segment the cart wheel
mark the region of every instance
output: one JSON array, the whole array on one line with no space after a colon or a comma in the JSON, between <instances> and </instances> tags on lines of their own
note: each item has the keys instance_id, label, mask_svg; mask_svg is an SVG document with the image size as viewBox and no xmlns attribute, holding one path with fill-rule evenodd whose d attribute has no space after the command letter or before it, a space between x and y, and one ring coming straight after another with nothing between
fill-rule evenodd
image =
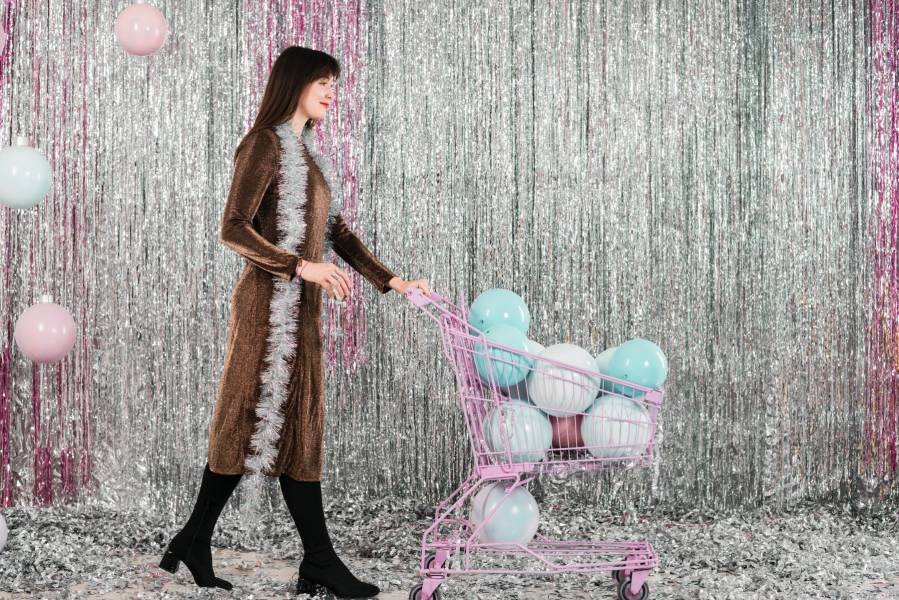
<instances>
[{"instance_id":1,"label":"cart wheel","mask_svg":"<svg viewBox=\"0 0 899 600\"><path fill-rule=\"evenodd\" d=\"M620 583L621 581L624 577L623 570L613 570L612 572L612 576L613 580L617 583Z\"/></svg>"},{"instance_id":2,"label":"cart wheel","mask_svg":"<svg viewBox=\"0 0 899 600\"><path fill-rule=\"evenodd\" d=\"M434 568L434 564L436 561L436 553L429 553L425 559L425 568L426 570Z\"/></svg>"},{"instance_id":3,"label":"cart wheel","mask_svg":"<svg viewBox=\"0 0 899 600\"><path fill-rule=\"evenodd\" d=\"M422 592L423 584L419 584L411 589L409 596L409 600L422 600ZM439 589L435 589L431 596L431 600L441 600Z\"/></svg>"},{"instance_id":4,"label":"cart wheel","mask_svg":"<svg viewBox=\"0 0 899 600\"><path fill-rule=\"evenodd\" d=\"M649 588L648 581L644 583L637 595L632 595L629 590L629 588L631 581L631 577L628 576L623 578L619 583L618 590L618 600L649 600Z\"/></svg>"}]
</instances>

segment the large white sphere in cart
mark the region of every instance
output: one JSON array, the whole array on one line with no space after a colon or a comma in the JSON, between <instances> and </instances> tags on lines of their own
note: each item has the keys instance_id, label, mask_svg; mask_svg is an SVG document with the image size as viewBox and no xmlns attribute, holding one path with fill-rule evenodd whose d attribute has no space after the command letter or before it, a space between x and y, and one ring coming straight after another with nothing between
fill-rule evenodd
<instances>
[{"instance_id":1,"label":"large white sphere in cart","mask_svg":"<svg viewBox=\"0 0 899 600\"><path fill-rule=\"evenodd\" d=\"M484 436L490 451L503 453L492 456L496 461L503 462L507 460L505 452L506 448L501 429L502 425L508 438L508 449L511 454L511 463L538 462L543 460L552 443L552 426L547 416L534 406L526 401L509 399L498 407L494 406L486 418L484 425Z\"/></svg>"},{"instance_id":2,"label":"large white sphere in cart","mask_svg":"<svg viewBox=\"0 0 899 600\"><path fill-rule=\"evenodd\" d=\"M651 428L651 419L645 407L637 401L617 396L603 395L589 408L580 427L584 444L592 455L598 458L617 458L643 455L650 440Z\"/></svg>"},{"instance_id":3,"label":"large white sphere in cart","mask_svg":"<svg viewBox=\"0 0 899 600\"><path fill-rule=\"evenodd\" d=\"M534 498L525 487L518 487L507 496L505 494L512 483L500 481L487 484L474 496L471 502L470 520L476 529L486 516L490 517L478 534L478 539L485 543L505 543L526 545L534 538L539 525L539 508ZM493 509L497 510L491 515Z\"/></svg>"},{"instance_id":4,"label":"large white sphere in cart","mask_svg":"<svg viewBox=\"0 0 899 600\"><path fill-rule=\"evenodd\" d=\"M597 371L595 360L588 351L576 345L568 343L558 343L546 348L535 362L534 369L528 376L527 384L529 397L540 409L553 416L567 416L585 411L595 399L600 389L600 381L596 378L539 359L546 358L564 363L573 367L593 372Z\"/></svg>"}]
</instances>

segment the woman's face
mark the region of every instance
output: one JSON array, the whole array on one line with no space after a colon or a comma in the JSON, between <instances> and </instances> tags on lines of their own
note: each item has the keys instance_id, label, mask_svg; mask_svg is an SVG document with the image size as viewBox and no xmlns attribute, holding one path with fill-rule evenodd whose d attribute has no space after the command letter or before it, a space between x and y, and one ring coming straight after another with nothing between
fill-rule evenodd
<instances>
[{"instance_id":1,"label":"woman's face","mask_svg":"<svg viewBox=\"0 0 899 600\"><path fill-rule=\"evenodd\" d=\"M336 93L336 79L331 76L322 76L307 86L300 98L300 106L304 113L310 118L314 120L323 120L329 107L333 101Z\"/></svg>"}]
</instances>

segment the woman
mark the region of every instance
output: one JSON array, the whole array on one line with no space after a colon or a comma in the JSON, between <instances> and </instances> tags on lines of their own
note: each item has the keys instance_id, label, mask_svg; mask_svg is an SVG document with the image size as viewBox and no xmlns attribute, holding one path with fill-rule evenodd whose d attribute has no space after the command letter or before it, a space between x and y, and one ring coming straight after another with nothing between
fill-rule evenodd
<instances>
[{"instance_id":1,"label":"woman","mask_svg":"<svg viewBox=\"0 0 899 600\"><path fill-rule=\"evenodd\" d=\"M221 242L248 259L233 292L225 363L212 418L207 461L195 507L184 528L171 541L159 566L173 573L183 561L200 587L233 588L230 583L213 575L210 542L216 520L244 472L256 472L279 479L282 494L301 537L305 555L299 566L298 593L316 593L321 585L341 598L364 598L379 594L378 587L356 579L335 553L325 526L320 480L323 454L324 406L322 346L319 330L322 290L340 301L350 294L350 281L346 272L330 262L321 262L324 251L330 247L383 294L392 289L401 294L414 287L430 295L426 279L404 281L381 263L344 223L336 196L340 190L327 162L315 148L312 128L323 119L334 96L334 80L341 74L338 62L329 54L293 45L282 52L273 65L255 123L236 149L234 173L220 229Z\"/></svg>"}]
</instances>

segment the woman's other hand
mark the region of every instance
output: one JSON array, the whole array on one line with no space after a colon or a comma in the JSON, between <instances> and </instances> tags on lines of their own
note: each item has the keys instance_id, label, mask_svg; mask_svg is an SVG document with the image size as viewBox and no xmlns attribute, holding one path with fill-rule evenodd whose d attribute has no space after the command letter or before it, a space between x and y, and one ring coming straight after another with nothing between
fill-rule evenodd
<instances>
[{"instance_id":1,"label":"woman's other hand","mask_svg":"<svg viewBox=\"0 0 899 600\"><path fill-rule=\"evenodd\" d=\"M349 296L351 284L350 280L346 272L330 262L314 262L302 260L297 266L297 272L302 280L318 284L333 298L342 301Z\"/></svg>"},{"instance_id":2,"label":"woman's other hand","mask_svg":"<svg viewBox=\"0 0 899 600\"><path fill-rule=\"evenodd\" d=\"M395 277L388 282L389 286L400 294L404 296L407 290L415 288L421 289L426 296L430 297L431 292L426 279L417 279L409 281L406 281L398 277Z\"/></svg>"}]
</instances>

